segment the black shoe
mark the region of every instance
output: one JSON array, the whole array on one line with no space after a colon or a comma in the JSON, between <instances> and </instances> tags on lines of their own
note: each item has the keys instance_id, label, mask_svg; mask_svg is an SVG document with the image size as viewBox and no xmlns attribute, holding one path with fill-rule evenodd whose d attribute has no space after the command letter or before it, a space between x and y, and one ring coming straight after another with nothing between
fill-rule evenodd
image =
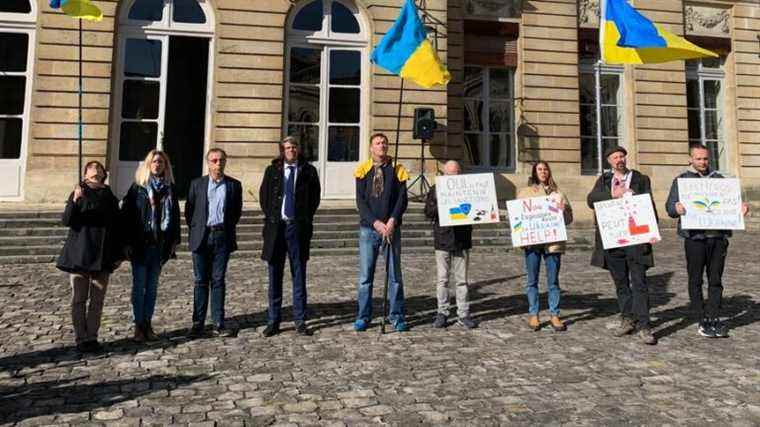
<instances>
[{"instance_id":1,"label":"black shoe","mask_svg":"<svg viewBox=\"0 0 760 427\"><path fill-rule=\"evenodd\" d=\"M715 338L717 337L711 321L707 318L705 318L699 323L698 330L698 335L709 338Z\"/></svg>"},{"instance_id":2,"label":"black shoe","mask_svg":"<svg viewBox=\"0 0 760 427\"><path fill-rule=\"evenodd\" d=\"M187 338L192 340L201 338L204 334L204 328L201 324L196 324L192 326L187 335Z\"/></svg>"},{"instance_id":3,"label":"black shoe","mask_svg":"<svg viewBox=\"0 0 760 427\"><path fill-rule=\"evenodd\" d=\"M95 340L91 341L88 341L77 344L76 348L78 352L85 354L99 353L103 350L102 346Z\"/></svg>"},{"instance_id":4,"label":"black shoe","mask_svg":"<svg viewBox=\"0 0 760 427\"><path fill-rule=\"evenodd\" d=\"M712 329L714 333L715 337L721 338L725 338L729 336L728 333L728 329L727 325L718 318L713 318L711 321Z\"/></svg>"},{"instance_id":5,"label":"black shoe","mask_svg":"<svg viewBox=\"0 0 760 427\"><path fill-rule=\"evenodd\" d=\"M433 327L438 329L445 328L447 325L447 316L441 313L437 313L434 319L433 323Z\"/></svg>"},{"instance_id":6,"label":"black shoe","mask_svg":"<svg viewBox=\"0 0 760 427\"><path fill-rule=\"evenodd\" d=\"M301 322L296 325L296 333L303 336L309 336L313 335L313 332L307 327L305 323Z\"/></svg>"},{"instance_id":7,"label":"black shoe","mask_svg":"<svg viewBox=\"0 0 760 427\"><path fill-rule=\"evenodd\" d=\"M262 333L263 336L268 338L273 336L279 334L280 330L279 328L279 324L268 324L267 326Z\"/></svg>"},{"instance_id":8,"label":"black shoe","mask_svg":"<svg viewBox=\"0 0 760 427\"><path fill-rule=\"evenodd\" d=\"M212 329L212 336L217 337L222 337L226 338L235 337L236 335L236 331L232 329L228 328L224 326L217 326Z\"/></svg>"}]
</instances>

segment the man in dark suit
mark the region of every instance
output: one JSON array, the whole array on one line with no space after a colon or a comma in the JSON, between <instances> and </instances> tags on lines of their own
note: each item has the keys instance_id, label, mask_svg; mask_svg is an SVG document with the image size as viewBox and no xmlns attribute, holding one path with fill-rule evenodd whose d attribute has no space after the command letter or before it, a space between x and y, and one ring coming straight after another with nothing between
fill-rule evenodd
<instances>
[{"instance_id":1,"label":"man in dark suit","mask_svg":"<svg viewBox=\"0 0 760 427\"><path fill-rule=\"evenodd\" d=\"M313 218L320 203L321 187L316 168L304 160L295 138L290 136L282 141L279 147L280 155L266 169L259 193L259 199L262 211L265 216L263 239L262 259L268 262L269 279L268 304L268 325L262 333L266 338L280 333L283 274L286 256L289 260L293 286L293 317L297 333L301 335L312 335L306 324L306 306L307 302L306 279L306 265L309 258L310 245L313 232Z\"/></svg>"},{"instance_id":2,"label":"man in dark suit","mask_svg":"<svg viewBox=\"0 0 760 427\"><path fill-rule=\"evenodd\" d=\"M209 287L211 294L211 314L214 325L212 332L215 336L234 336L236 332L224 325L225 277L230 254L237 249L236 228L242 212L242 187L240 181L224 174L227 156L221 148L211 148L206 155L209 174L192 180L190 186L184 214L189 230L189 248L192 254L195 285L194 292L193 325L189 334L191 338L201 337L203 333L209 298Z\"/></svg>"},{"instance_id":3,"label":"man in dark suit","mask_svg":"<svg viewBox=\"0 0 760 427\"><path fill-rule=\"evenodd\" d=\"M638 335L642 343L653 345L658 342L650 330L648 285L645 271L654 265L654 261L651 242L643 244L604 250L597 223L595 248L591 261L592 265L609 270L615 285L621 317L619 327L614 331L614 335L619 337L632 333L638 328ZM587 197L587 204L593 210L596 202L638 194L651 194L650 178L635 170L628 169L626 163L627 152L623 147L615 146L605 151L605 156L612 169L603 173L597 180L593 188Z\"/></svg>"}]
</instances>

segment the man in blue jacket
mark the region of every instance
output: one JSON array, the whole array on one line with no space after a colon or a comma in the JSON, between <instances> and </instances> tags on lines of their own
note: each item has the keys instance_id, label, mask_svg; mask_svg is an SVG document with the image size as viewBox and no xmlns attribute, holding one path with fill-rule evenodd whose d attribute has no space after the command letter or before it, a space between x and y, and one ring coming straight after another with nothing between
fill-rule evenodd
<instances>
[{"instance_id":1,"label":"man in blue jacket","mask_svg":"<svg viewBox=\"0 0 760 427\"><path fill-rule=\"evenodd\" d=\"M695 318L699 321L698 332L701 336L712 338L728 336L728 327L718 318L722 300L722 278L731 230L682 230L680 217L686 213L684 205L680 202L677 183L679 178L724 178L718 172L710 169L710 151L705 145L691 145L690 150L690 168L678 176L673 181L666 204L667 214L673 218L679 218L677 230L679 236L683 238L687 265L689 298L691 309ZM708 284L708 295L706 307L702 297L703 273L706 269ZM748 204L742 203L742 216L748 213Z\"/></svg>"},{"instance_id":2,"label":"man in blue jacket","mask_svg":"<svg viewBox=\"0 0 760 427\"><path fill-rule=\"evenodd\" d=\"M356 201L360 216L360 236L359 240L360 260L358 299L358 315L353 327L357 331L366 331L372 317L372 293L375 269L378 256L382 249L386 257L386 265L390 267L389 272L388 298L390 305L389 320L397 332L405 332L408 328L404 318L404 297L400 258L401 252L401 233L402 217L407 207L407 196L406 183L409 175L401 165L393 165L392 159L388 155L388 139L383 133L376 133L370 139L370 159L358 166L355 172L356 184Z\"/></svg>"}]
</instances>

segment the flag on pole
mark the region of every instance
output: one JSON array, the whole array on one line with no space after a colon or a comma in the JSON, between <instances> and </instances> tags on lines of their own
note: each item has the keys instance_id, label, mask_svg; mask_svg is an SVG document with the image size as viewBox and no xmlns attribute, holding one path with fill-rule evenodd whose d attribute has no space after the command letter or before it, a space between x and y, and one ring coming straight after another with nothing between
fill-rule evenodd
<instances>
[{"instance_id":1,"label":"flag on pole","mask_svg":"<svg viewBox=\"0 0 760 427\"><path fill-rule=\"evenodd\" d=\"M413 0L406 0L396 21L372 52L371 59L374 63L394 74L410 80L423 87L428 88L437 85L446 85L451 78L450 74L438 57L436 52L429 40Z\"/></svg>"},{"instance_id":2,"label":"flag on pole","mask_svg":"<svg viewBox=\"0 0 760 427\"><path fill-rule=\"evenodd\" d=\"M601 6L600 35L600 45L602 61L609 64L636 64L657 63L705 57L718 57L715 53L697 46L683 38L669 32L659 25L646 18L625 0L602 0Z\"/></svg>"},{"instance_id":3,"label":"flag on pole","mask_svg":"<svg viewBox=\"0 0 760 427\"><path fill-rule=\"evenodd\" d=\"M97 21L101 21L103 16L102 11L88 0L50 0L50 7L54 9L60 9L67 15L76 18Z\"/></svg>"}]
</instances>

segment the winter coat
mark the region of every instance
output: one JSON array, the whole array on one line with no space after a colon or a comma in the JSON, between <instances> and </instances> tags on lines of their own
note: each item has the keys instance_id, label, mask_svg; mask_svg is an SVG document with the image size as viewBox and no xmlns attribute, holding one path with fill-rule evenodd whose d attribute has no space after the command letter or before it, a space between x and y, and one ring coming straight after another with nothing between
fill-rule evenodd
<instances>
[{"instance_id":1,"label":"winter coat","mask_svg":"<svg viewBox=\"0 0 760 427\"><path fill-rule=\"evenodd\" d=\"M454 251L466 250L472 248L472 231L473 227L470 225L448 226L444 227L440 226L439 221L436 190L435 185L429 189L426 200L424 211L426 217L433 222L434 244L435 249L449 252Z\"/></svg>"},{"instance_id":2,"label":"winter coat","mask_svg":"<svg viewBox=\"0 0 760 427\"><path fill-rule=\"evenodd\" d=\"M313 219L321 201L321 187L317 170L314 166L299 157L296 168L295 197L295 222L300 248L300 252L304 260L308 260L310 255L310 246L313 233ZM282 208L285 197L284 162L279 158L274 160L266 169L259 191L259 200L262 212L265 216L265 221L263 229L263 245L261 259L270 262L273 258L280 225L282 221Z\"/></svg>"},{"instance_id":3,"label":"winter coat","mask_svg":"<svg viewBox=\"0 0 760 427\"><path fill-rule=\"evenodd\" d=\"M146 247L154 244L158 245L161 256L161 265L165 264L170 258L176 258L175 248L181 243L180 224L180 212L177 197L176 187L172 183L171 190L173 199L168 229L160 233L157 243L151 233L146 231L145 219L149 217L151 208L147 189L135 183L130 188L122 201L121 214L124 229L126 246L130 249L132 259L143 259Z\"/></svg>"},{"instance_id":4,"label":"winter coat","mask_svg":"<svg viewBox=\"0 0 760 427\"><path fill-rule=\"evenodd\" d=\"M69 196L62 217L62 223L69 228L67 237L61 252L57 260L56 267L63 271L74 273L90 273L105 272L112 273L118 266L123 259L123 243L120 222L118 200L107 185L102 188L94 189L84 185L82 197L74 203L73 199L74 193Z\"/></svg>"},{"instance_id":5,"label":"winter coat","mask_svg":"<svg viewBox=\"0 0 760 427\"><path fill-rule=\"evenodd\" d=\"M587 197L587 203L589 208L593 210L596 202L612 199L611 190L611 185L613 173L609 171L605 171L597 180L593 188ZM652 245L648 243L633 246L633 261L650 268L654 266L654 259ZM651 194L651 186L649 177L633 169L629 188L635 195L640 194ZM605 259L603 246L600 232L595 220L596 231L595 242L595 247L590 264L601 268L608 269ZM652 201L655 217L658 218L656 207L653 200Z\"/></svg>"}]
</instances>

